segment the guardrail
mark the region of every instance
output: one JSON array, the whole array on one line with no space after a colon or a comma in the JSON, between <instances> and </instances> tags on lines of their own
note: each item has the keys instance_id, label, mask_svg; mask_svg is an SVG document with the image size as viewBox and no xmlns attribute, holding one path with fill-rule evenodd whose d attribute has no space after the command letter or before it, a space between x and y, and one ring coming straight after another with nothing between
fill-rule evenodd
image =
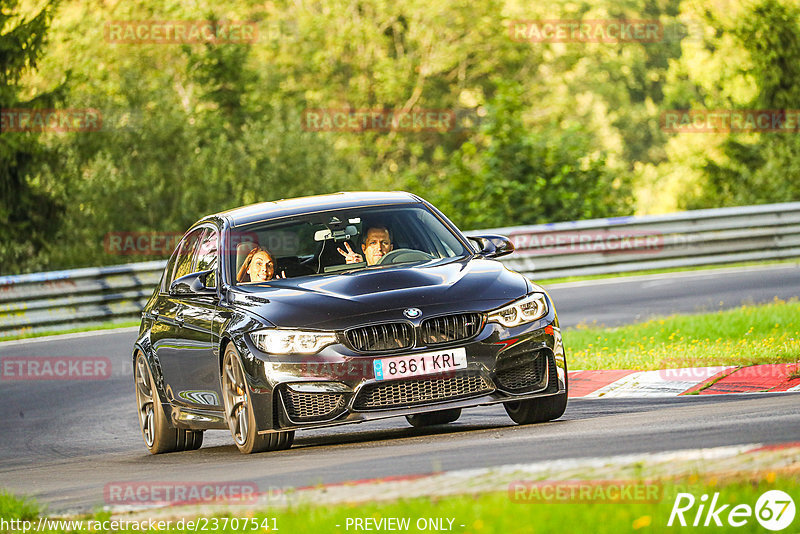
<instances>
[{"instance_id":1,"label":"guardrail","mask_svg":"<svg viewBox=\"0 0 800 534\"><path fill-rule=\"evenodd\" d=\"M800 202L692 211L658 216L622 217L472 231L467 234L496 233L509 236L517 248L515 254L501 259L506 265L535 279L603 274L760 260L771 260L800 257ZM139 318L140 312L160 278L165 260L106 267L70 270L0 277L0 336L60 330Z\"/></svg>"},{"instance_id":2,"label":"guardrail","mask_svg":"<svg viewBox=\"0 0 800 534\"><path fill-rule=\"evenodd\" d=\"M0 277L0 336L8 336L46 331L56 331L117 321L129 321L140 317L140 313L159 281L165 265L165 260L106 267L68 270Z\"/></svg>"},{"instance_id":3,"label":"guardrail","mask_svg":"<svg viewBox=\"0 0 800 534\"><path fill-rule=\"evenodd\" d=\"M800 257L800 202L689 211L665 215L610 218L517 227L498 228L484 231L509 236L517 248L514 254L501 260L509 267L537 279L617 273L643 270L698 266L750 261L771 260Z\"/></svg>"}]
</instances>

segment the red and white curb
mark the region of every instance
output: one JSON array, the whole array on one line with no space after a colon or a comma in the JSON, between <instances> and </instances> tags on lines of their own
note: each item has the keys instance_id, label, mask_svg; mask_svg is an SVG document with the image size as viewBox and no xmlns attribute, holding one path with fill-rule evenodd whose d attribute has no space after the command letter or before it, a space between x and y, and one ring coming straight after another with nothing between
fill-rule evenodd
<instances>
[{"instance_id":1,"label":"red and white curb","mask_svg":"<svg viewBox=\"0 0 800 534\"><path fill-rule=\"evenodd\" d=\"M619 370L590 370L569 372L569 398L632 397L665 397L689 394L717 394L800 391L800 377L790 378L800 367L797 362L785 364L768 364L743 367L733 366L719 366L675 369L665 369L653 371Z\"/></svg>"}]
</instances>

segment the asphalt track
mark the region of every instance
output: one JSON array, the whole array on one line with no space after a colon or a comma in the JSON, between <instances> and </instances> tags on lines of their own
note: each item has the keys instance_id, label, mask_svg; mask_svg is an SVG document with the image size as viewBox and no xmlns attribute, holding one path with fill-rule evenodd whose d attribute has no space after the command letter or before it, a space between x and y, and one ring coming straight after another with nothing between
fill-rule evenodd
<instances>
[{"instance_id":1,"label":"asphalt track","mask_svg":"<svg viewBox=\"0 0 800 534\"><path fill-rule=\"evenodd\" d=\"M90 510L103 505L105 484L124 482L255 482L261 491L370 478L539 461L755 443L774 444L800 441L800 393L633 399L572 399L564 416L556 422L522 427L513 424L500 405L467 410L456 423L431 429L413 429L399 418L299 433L289 451L247 456L238 453L226 431L207 432L203 448L192 452L152 456L144 449L136 420L129 354L135 331L125 330L0 344L0 356L104 356L111 360L112 373L109 379L88 381L0 381L0 486L15 493L35 496L53 512ZM800 296L800 267L792 265L766 268L665 275L556 286L550 288L564 326L594 322L611 325L642 320L652 315L704 311Z\"/></svg>"}]
</instances>

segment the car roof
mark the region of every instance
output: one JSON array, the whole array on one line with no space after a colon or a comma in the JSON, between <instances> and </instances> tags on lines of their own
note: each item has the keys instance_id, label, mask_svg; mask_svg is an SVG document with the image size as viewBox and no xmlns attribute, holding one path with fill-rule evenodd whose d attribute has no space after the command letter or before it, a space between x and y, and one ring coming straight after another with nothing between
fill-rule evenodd
<instances>
[{"instance_id":1,"label":"car roof","mask_svg":"<svg viewBox=\"0 0 800 534\"><path fill-rule=\"evenodd\" d=\"M233 227L240 226L267 219L297 215L336 209L344 209L373 206L422 203L422 198L407 192L396 191L394 192L340 192L332 194L294 198L259 203L232 209L209 216L203 220L216 217L227 219Z\"/></svg>"}]
</instances>

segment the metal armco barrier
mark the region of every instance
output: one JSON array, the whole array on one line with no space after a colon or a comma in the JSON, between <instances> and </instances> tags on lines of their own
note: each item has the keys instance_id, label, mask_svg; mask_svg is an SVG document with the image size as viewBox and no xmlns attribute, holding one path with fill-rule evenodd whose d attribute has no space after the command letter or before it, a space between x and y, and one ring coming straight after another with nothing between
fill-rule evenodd
<instances>
[{"instance_id":1,"label":"metal armco barrier","mask_svg":"<svg viewBox=\"0 0 800 534\"><path fill-rule=\"evenodd\" d=\"M628 272L649 269L662 269L800 257L800 202L701 210L654 216L623 217L494 229L484 231L509 236L517 248L515 253L501 260L510 268L536 279Z\"/></svg>"},{"instance_id":2,"label":"metal armco barrier","mask_svg":"<svg viewBox=\"0 0 800 534\"><path fill-rule=\"evenodd\" d=\"M64 330L81 326L136 319L158 283L165 264L165 260L98 268L90 268L0 277L0 337L33 332Z\"/></svg>"},{"instance_id":3,"label":"metal armco barrier","mask_svg":"<svg viewBox=\"0 0 800 534\"><path fill-rule=\"evenodd\" d=\"M658 216L624 217L472 231L466 234L494 233L509 236L517 248L516 253L500 259L510 268L519 271L534 279L601 274L761 260L770 260L800 257L800 202L692 211ZM30 332L53 331L109 322L138 319L142 308L158 283L165 260L123 265L0 277L0 337Z\"/></svg>"}]
</instances>

